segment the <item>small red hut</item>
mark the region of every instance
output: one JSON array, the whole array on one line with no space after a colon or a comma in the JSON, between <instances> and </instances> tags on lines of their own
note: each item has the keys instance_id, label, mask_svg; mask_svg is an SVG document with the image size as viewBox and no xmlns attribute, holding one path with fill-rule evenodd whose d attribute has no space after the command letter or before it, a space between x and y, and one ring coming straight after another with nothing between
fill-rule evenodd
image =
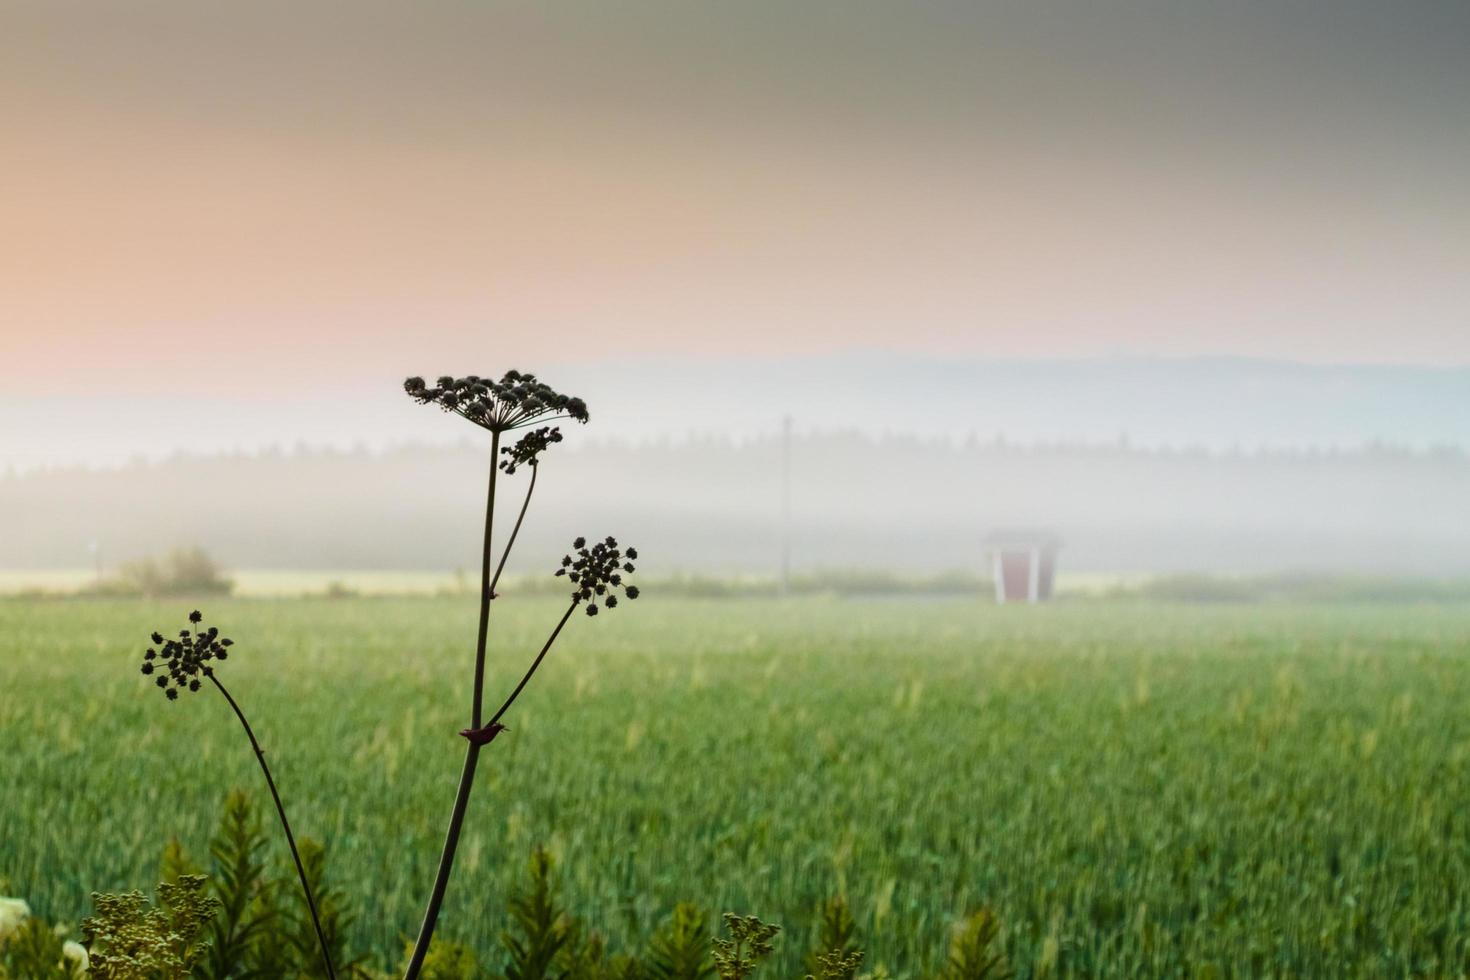
<instances>
[{"instance_id":1,"label":"small red hut","mask_svg":"<svg viewBox=\"0 0 1470 980\"><path fill-rule=\"evenodd\" d=\"M1002 530L990 534L985 541L986 551L990 558L997 603L1018 602L1038 603L1049 600L1053 596L1057 553L1061 541L1052 532L1035 530Z\"/></svg>"}]
</instances>

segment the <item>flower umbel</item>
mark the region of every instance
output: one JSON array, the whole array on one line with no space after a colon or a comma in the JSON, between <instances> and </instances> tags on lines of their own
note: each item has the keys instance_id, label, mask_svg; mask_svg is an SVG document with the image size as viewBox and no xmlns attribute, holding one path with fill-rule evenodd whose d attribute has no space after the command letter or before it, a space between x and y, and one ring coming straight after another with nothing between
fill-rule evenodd
<instances>
[{"instance_id":1,"label":"flower umbel","mask_svg":"<svg viewBox=\"0 0 1470 980\"><path fill-rule=\"evenodd\" d=\"M200 691L201 679L213 676L213 662L226 660L232 640L220 636L217 627L200 628L202 614L195 609L188 617L195 630L185 629L180 631L177 639L167 639L156 630L151 636L154 646L147 648L140 671L147 676L157 673L156 683L170 700L176 700L181 690Z\"/></svg>"},{"instance_id":2,"label":"flower umbel","mask_svg":"<svg viewBox=\"0 0 1470 980\"><path fill-rule=\"evenodd\" d=\"M586 601L586 615L597 616L599 609L598 602L610 610L618 605L617 589L621 589L626 599L633 600L639 597L639 587L625 583L625 577L635 571L633 560L639 556L635 548L620 549L615 537L608 537L588 547L585 538L579 536L573 543L575 558L572 554L565 555L555 575L568 577L578 588L570 594L574 605Z\"/></svg>"},{"instance_id":3,"label":"flower umbel","mask_svg":"<svg viewBox=\"0 0 1470 980\"><path fill-rule=\"evenodd\" d=\"M202 628L202 613L196 609L187 616L193 629L181 629L176 639L166 639L158 630L151 634L153 645L145 651L141 673L148 675L159 673L156 682L170 700L177 700L181 689L197 692L202 688L202 678L210 680L232 709L249 741L273 799L287 843L293 858L319 944L328 980L336 980L336 972L310 884L284 806L262 749L241 707L215 674L213 663L227 659L232 640L220 636L216 627Z\"/></svg>"},{"instance_id":4,"label":"flower umbel","mask_svg":"<svg viewBox=\"0 0 1470 980\"><path fill-rule=\"evenodd\" d=\"M515 445L501 449L501 453L508 458L500 462L500 468L509 475L513 474L518 466L525 465L535 466L540 453L546 450L550 444L562 441L560 429L556 427L543 427L531 431L519 439Z\"/></svg>"},{"instance_id":5,"label":"flower umbel","mask_svg":"<svg viewBox=\"0 0 1470 980\"><path fill-rule=\"evenodd\" d=\"M498 381L476 376L438 378L432 385L420 377L408 377L403 388L419 404L435 404L492 432L490 469L486 498L481 570L481 596L471 695L470 726L459 733L467 740L466 755L438 866L421 925L403 974L405 980L419 980L426 961L459 845L480 751L507 728L500 721L528 684L579 605L583 605L588 615L596 615L601 606L616 607L621 589L624 599L638 596L636 587L622 585L623 576L632 572L635 549L620 550L612 537L589 549L581 538L576 541L577 556L568 555L557 575L570 575L577 591L521 679L492 717L485 718L483 696L491 602L497 598L495 588L519 533L537 483L540 455L564 438L561 429L548 423L567 418L585 424L590 418L583 400L558 393L533 375L510 370ZM496 561L492 542L499 475L514 473L523 466L531 469L518 515ZM502 445L501 433L526 428L514 445Z\"/></svg>"},{"instance_id":6,"label":"flower umbel","mask_svg":"<svg viewBox=\"0 0 1470 980\"><path fill-rule=\"evenodd\" d=\"M510 370L498 381L473 375L460 378L442 376L431 386L422 377L409 377L404 384L405 393L422 404L436 404L445 410L459 415L493 433L524 427L540 419L569 418L585 424L590 416L582 399L560 394L531 374Z\"/></svg>"}]
</instances>

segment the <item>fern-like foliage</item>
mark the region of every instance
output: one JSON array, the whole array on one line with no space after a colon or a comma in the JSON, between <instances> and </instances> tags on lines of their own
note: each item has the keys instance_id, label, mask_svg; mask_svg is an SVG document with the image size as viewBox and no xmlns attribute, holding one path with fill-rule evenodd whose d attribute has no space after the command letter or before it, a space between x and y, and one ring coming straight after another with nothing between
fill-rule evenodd
<instances>
[{"instance_id":1,"label":"fern-like foliage","mask_svg":"<svg viewBox=\"0 0 1470 980\"><path fill-rule=\"evenodd\" d=\"M567 980L568 971L558 968L558 959L569 939L571 918L559 907L551 875L553 864L550 854L539 847L531 856L528 866L530 886L513 891L509 901L509 910L514 929L501 932L501 942L509 957L504 980Z\"/></svg>"},{"instance_id":2,"label":"fern-like foliage","mask_svg":"<svg viewBox=\"0 0 1470 980\"><path fill-rule=\"evenodd\" d=\"M602 974L603 980L646 980L647 976L646 970L643 964L637 957L630 954L622 953L611 956Z\"/></svg>"},{"instance_id":3,"label":"fern-like foliage","mask_svg":"<svg viewBox=\"0 0 1470 980\"><path fill-rule=\"evenodd\" d=\"M745 980L763 960L769 957L774 948L772 941L780 931L780 926L763 922L753 915L743 917L730 913L725 913L723 919L730 938L714 938L714 963L720 980Z\"/></svg>"},{"instance_id":4,"label":"fern-like foliage","mask_svg":"<svg viewBox=\"0 0 1470 980\"><path fill-rule=\"evenodd\" d=\"M165 845L160 858L159 871L159 881L172 884L185 875L196 875L205 873L205 869L195 861L177 837L171 837Z\"/></svg>"},{"instance_id":5,"label":"fern-like foliage","mask_svg":"<svg viewBox=\"0 0 1470 980\"><path fill-rule=\"evenodd\" d=\"M326 872L327 853L324 844L304 836L297 845L307 881L315 897L323 934L339 977L364 976L364 956L350 952L347 940L356 914L345 894L332 886ZM294 972L278 975L308 980L324 980L327 975L321 959L321 948L304 894L297 888L291 888L293 876L290 870L284 870L274 889L283 899L278 913L283 921L281 931L298 967Z\"/></svg>"},{"instance_id":6,"label":"fern-like foliage","mask_svg":"<svg viewBox=\"0 0 1470 980\"><path fill-rule=\"evenodd\" d=\"M634 957L624 954L613 954L608 950L605 940L597 933L585 934L580 923L570 919L567 940L557 962L567 980L644 980L645 974L642 964Z\"/></svg>"},{"instance_id":7,"label":"fern-like foliage","mask_svg":"<svg viewBox=\"0 0 1470 980\"><path fill-rule=\"evenodd\" d=\"M938 980L1009 980L1013 975L1003 954L997 947L1000 925L992 910L983 908L966 919L956 931L951 941L948 957L938 976Z\"/></svg>"},{"instance_id":8,"label":"fern-like foliage","mask_svg":"<svg viewBox=\"0 0 1470 980\"><path fill-rule=\"evenodd\" d=\"M855 938L856 926L849 904L843 896L834 896L823 903L819 911L819 924L816 948L808 955L806 965L809 975L822 978L829 967L827 960L834 954L840 958L856 952ZM851 971L838 975L838 980L851 980L858 966L854 965Z\"/></svg>"},{"instance_id":9,"label":"fern-like foliage","mask_svg":"<svg viewBox=\"0 0 1470 980\"><path fill-rule=\"evenodd\" d=\"M210 843L212 862L211 889L222 905L209 929L210 949L195 974L207 980L262 980L271 976L253 962L255 950L266 940L275 918L264 862L260 855L266 845L266 836L246 794L236 789L228 795L218 829Z\"/></svg>"},{"instance_id":10,"label":"fern-like foliage","mask_svg":"<svg viewBox=\"0 0 1470 980\"><path fill-rule=\"evenodd\" d=\"M717 975L711 954L709 918L705 911L690 903L680 903L675 908L667 923L649 939L645 970L650 980L712 980Z\"/></svg>"},{"instance_id":11,"label":"fern-like foliage","mask_svg":"<svg viewBox=\"0 0 1470 980\"><path fill-rule=\"evenodd\" d=\"M204 954L208 943L203 937L211 920L219 909L219 901L209 894L205 875L182 875L174 882L159 884L157 905L152 907L142 893L93 894L95 914L83 921L82 927L91 962L91 975L99 980L184 980Z\"/></svg>"}]
</instances>

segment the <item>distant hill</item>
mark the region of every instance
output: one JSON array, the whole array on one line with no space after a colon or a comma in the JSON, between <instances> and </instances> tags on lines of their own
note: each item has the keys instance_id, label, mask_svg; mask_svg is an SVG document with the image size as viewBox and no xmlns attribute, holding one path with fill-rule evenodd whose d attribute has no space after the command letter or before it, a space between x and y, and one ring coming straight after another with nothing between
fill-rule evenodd
<instances>
[{"instance_id":1,"label":"distant hill","mask_svg":"<svg viewBox=\"0 0 1470 980\"><path fill-rule=\"evenodd\" d=\"M1425 576L1470 574L1470 457L1460 450L1401 450L1221 452L1147 449L1132 445L1024 445L989 438L931 439L799 433L793 447L793 557L797 568L889 569L912 572L981 568L981 540L990 529L1045 525L1064 537L1063 572L1270 572L1310 570ZM408 447L382 452L301 451L178 457L106 470L64 469L0 479L0 568L73 568L90 565L89 542L98 541L108 563L198 544L232 568L449 570L476 567L487 460L483 448L467 444ZM664 440L640 445L586 442L579 433L548 457L512 571L551 570L573 535L614 533L640 546L650 571L771 573L776 567L780 536L780 444L777 438ZM879 390L873 398L920 399L924 392Z\"/></svg>"}]
</instances>

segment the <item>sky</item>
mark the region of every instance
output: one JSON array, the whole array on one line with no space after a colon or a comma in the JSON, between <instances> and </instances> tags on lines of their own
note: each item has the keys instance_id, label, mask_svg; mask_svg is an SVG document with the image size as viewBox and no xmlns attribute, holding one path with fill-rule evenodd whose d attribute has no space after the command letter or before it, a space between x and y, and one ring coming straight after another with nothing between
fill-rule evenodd
<instances>
[{"instance_id":1,"label":"sky","mask_svg":"<svg viewBox=\"0 0 1470 980\"><path fill-rule=\"evenodd\" d=\"M655 3L138 3L0 0L0 362L6 369L0 461L107 454L154 448L172 438L159 426L181 407L237 421L216 443L268 440L247 422L290 404L335 414L342 438L373 436L354 420L360 393L413 373L482 373L543 364L616 365L626 358L806 358L883 351L936 358L1240 357L1374 365L1470 366L1470 10L1462 1L1163 0Z\"/></svg>"}]
</instances>

